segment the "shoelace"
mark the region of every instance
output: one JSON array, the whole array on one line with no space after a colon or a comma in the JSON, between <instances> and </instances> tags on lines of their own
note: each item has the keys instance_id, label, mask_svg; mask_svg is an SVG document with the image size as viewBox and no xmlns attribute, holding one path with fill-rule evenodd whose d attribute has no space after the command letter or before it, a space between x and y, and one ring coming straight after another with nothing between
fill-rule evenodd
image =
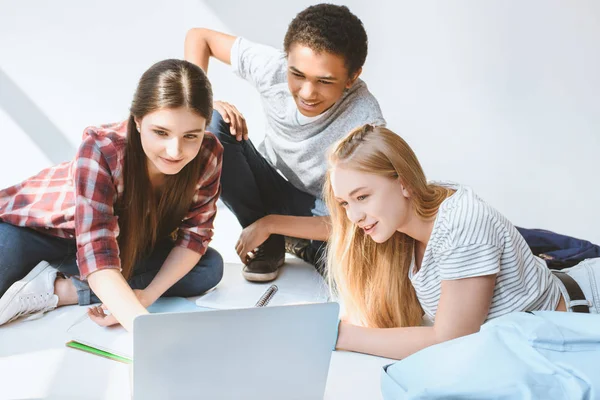
<instances>
[{"instance_id":1,"label":"shoelace","mask_svg":"<svg viewBox=\"0 0 600 400\"><path fill-rule=\"evenodd\" d=\"M253 254L254 254L253 260L259 259L263 257L265 253L264 249L264 245L263 247L262 245L258 247L258 251L257 249Z\"/></svg>"},{"instance_id":2,"label":"shoelace","mask_svg":"<svg viewBox=\"0 0 600 400\"><path fill-rule=\"evenodd\" d=\"M39 318L45 312L55 308L50 304L50 300L53 294L51 293L42 293L44 294L35 295L19 296L20 309L15 316L11 318L8 322L12 321L22 316L32 314L25 320L30 320Z\"/></svg>"}]
</instances>

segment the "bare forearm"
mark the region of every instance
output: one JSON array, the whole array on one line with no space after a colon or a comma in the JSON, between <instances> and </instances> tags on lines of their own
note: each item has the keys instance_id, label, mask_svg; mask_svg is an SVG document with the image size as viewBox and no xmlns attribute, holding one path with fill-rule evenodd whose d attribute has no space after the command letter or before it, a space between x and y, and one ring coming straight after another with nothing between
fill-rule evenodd
<instances>
[{"instance_id":1,"label":"bare forearm","mask_svg":"<svg viewBox=\"0 0 600 400\"><path fill-rule=\"evenodd\" d=\"M200 259L201 255L187 248L179 247L174 247L169 254L155 277L145 290L149 297L156 300L165 292L193 269Z\"/></svg>"},{"instance_id":2,"label":"bare forearm","mask_svg":"<svg viewBox=\"0 0 600 400\"><path fill-rule=\"evenodd\" d=\"M402 359L416 352L432 345L468 335L478 332L487 317L495 286L496 274L453 280L441 280L441 296L438 306L434 325L426 327L412 327L381 329L361 327L342 322L339 329L337 348L398 359Z\"/></svg>"},{"instance_id":3,"label":"bare forearm","mask_svg":"<svg viewBox=\"0 0 600 400\"><path fill-rule=\"evenodd\" d=\"M381 329L360 327L342 322L340 325L339 334L336 349L346 350L395 359L402 359L416 352L432 345L438 343L435 331L433 327L413 327Z\"/></svg>"},{"instance_id":4,"label":"bare forearm","mask_svg":"<svg viewBox=\"0 0 600 400\"><path fill-rule=\"evenodd\" d=\"M330 234L330 217L306 217L279 215L272 215L265 216L270 234L276 234L293 237L314 240L327 241Z\"/></svg>"},{"instance_id":5,"label":"bare forearm","mask_svg":"<svg viewBox=\"0 0 600 400\"><path fill-rule=\"evenodd\" d=\"M91 289L124 328L131 332L133 328L133 321L138 315L147 314L148 312L140 302L119 270L115 269L105 269L94 272L87 278Z\"/></svg>"},{"instance_id":6,"label":"bare forearm","mask_svg":"<svg viewBox=\"0 0 600 400\"><path fill-rule=\"evenodd\" d=\"M184 50L184 56L185 60L197 65L207 72L209 61L211 54L210 49L203 34L203 30L200 28L189 29L185 39Z\"/></svg>"},{"instance_id":7,"label":"bare forearm","mask_svg":"<svg viewBox=\"0 0 600 400\"><path fill-rule=\"evenodd\" d=\"M199 66L206 72L207 71L210 57L213 57L227 64L231 64L230 57L231 48L236 38L233 36L223 33L203 28L193 28L188 31L186 35L184 47L184 59Z\"/></svg>"}]
</instances>

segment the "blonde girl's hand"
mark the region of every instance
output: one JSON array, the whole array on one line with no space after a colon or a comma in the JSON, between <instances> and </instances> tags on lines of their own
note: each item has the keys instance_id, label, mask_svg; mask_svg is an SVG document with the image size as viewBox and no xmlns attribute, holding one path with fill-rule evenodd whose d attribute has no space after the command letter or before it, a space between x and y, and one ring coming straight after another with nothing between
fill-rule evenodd
<instances>
[{"instance_id":1,"label":"blonde girl's hand","mask_svg":"<svg viewBox=\"0 0 600 400\"><path fill-rule=\"evenodd\" d=\"M226 123L230 124L230 129L231 135L235 136L237 141L248 140L248 131L245 118L237 108L232 104L221 101L215 101L213 104L214 109L218 111L221 115L223 119Z\"/></svg>"},{"instance_id":2,"label":"blonde girl's hand","mask_svg":"<svg viewBox=\"0 0 600 400\"><path fill-rule=\"evenodd\" d=\"M106 327L118 324L119 323L115 317L111 314L106 313L107 308L103 305L96 306L92 306L88 308L87 313L91 320L100 326Z\"/></svg>"}]
</instances>

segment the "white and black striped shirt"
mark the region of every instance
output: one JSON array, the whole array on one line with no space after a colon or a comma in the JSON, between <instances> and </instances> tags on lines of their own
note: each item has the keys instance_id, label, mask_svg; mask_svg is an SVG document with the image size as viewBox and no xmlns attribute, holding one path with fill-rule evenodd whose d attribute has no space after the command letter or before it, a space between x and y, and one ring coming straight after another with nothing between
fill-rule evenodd
<instances>
[{"instance_id":1,"label":"white and black striped shirt","mask_svg":"<svg viewBox=\"0 0 600 400\"><path fill-rule=\"evenodd\" d=\"M544 261L533 255L526 242L513 225L506 218L475 195L469 187L445 183L441 185L457 190L454 194L441 203L419 272L414 273L414 261L408 273L422 307L428 317L435 318L441 292L441 281L497 274L493 296L487 320L515 311L555 310L560 298L559 286Z\"/></svg>"}]
</instances>

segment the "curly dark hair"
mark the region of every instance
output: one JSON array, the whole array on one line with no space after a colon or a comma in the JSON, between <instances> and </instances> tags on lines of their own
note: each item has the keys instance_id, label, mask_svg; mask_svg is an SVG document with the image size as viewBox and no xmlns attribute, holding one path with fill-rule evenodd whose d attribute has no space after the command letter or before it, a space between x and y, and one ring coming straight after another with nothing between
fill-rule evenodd
<instances>
[{"instance_id":1,"label":"curly dark hair","mask_svg":"<svg viewBox=\"0 0 600 400\"><path fill-rule=\"evenodd\" d=\"M298 14L290 23L284 40L284 49L287 55L292 45L296 43L306 46L317 52L324 51L344 57L346 67L351 77L363 66L366 59L368 47L368 40L366 32L360 19L355 15L351 13L348 7L331 4L318 4L309 7Z\"/></svg>"}]
</instances>

